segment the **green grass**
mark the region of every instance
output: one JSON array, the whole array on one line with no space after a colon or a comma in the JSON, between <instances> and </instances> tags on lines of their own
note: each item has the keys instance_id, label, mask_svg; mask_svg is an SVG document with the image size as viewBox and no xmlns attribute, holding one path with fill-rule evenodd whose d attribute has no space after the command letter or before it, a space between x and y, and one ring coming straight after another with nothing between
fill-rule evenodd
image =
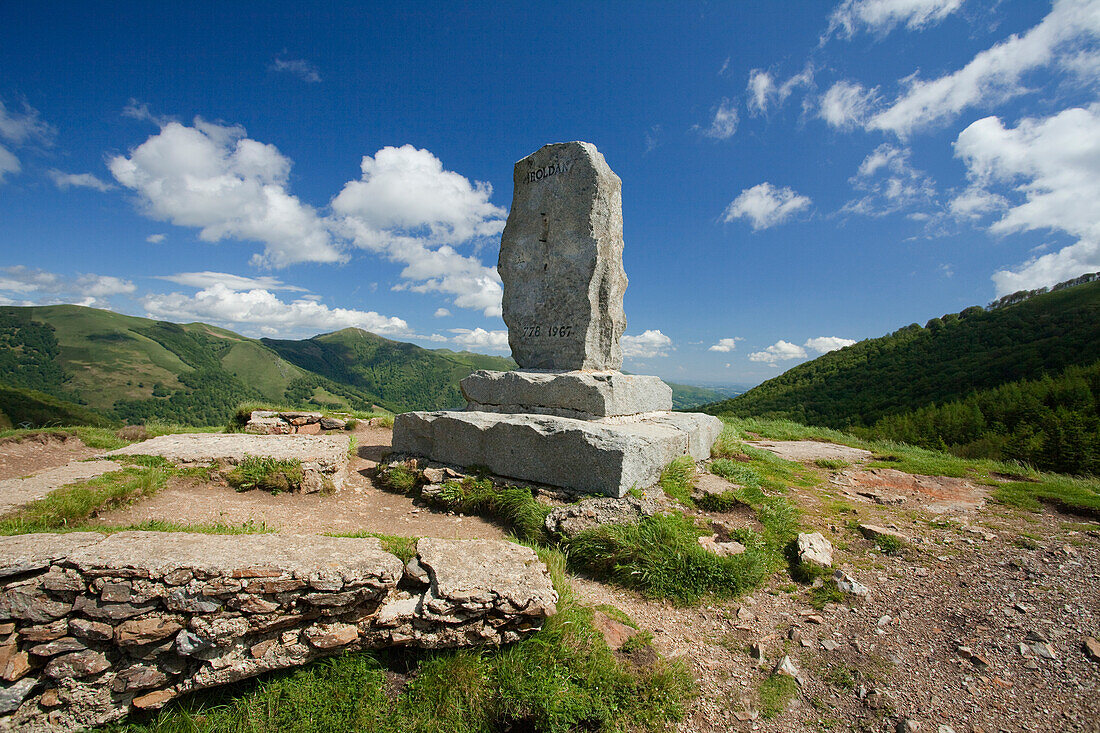
<instances>
[{"instance_id":1,"label":"green grass","mask_svg":"<svg viewBox=\"0 0 1100 733\"><path fill-rule=\"evenodd\" d=\"M460 482L450 481L445 483L439 496L434 501L453 511L490 517L505 525L520 539L536 542L546 542L545 520L551 509L537 501L529 488L509 486L495 489L490 479L478 479L468 476Z\"/></svg>"},{"instance_id":2,"label":"green grass","mask_svg":"<svg viewBox=\"0 0 1100 733\"><path fill-rule=\"evenodd\" d=\"M240 524L212 523L202 523L196 524L180 523L162 520L148 520L134 525L113 526L86 525L73 527L74 531L94 531L108 534L126 531L145 531L194 533L218 535L233 535L266 534L274 533L277 529L268 526L264 521L257 522L249 520Z\"/></svg>"},{"instance_id":3,"label":"green grass","mask_svg":"<svg viewBox=\"0 0 1100 733\"><path fill-rule=\"evenodd\" d=\"M593 608L602 612L609 617L632 628L637 629L638 627L637 623L631 619L629 615L617 607L609 604L599 604Z\"/></svg>"},{"instance_id":4,"label":"green grass","mask_svg":"<svg viewBox=\"0 0 1100 733\"><path fill-rule=\"evenodd\" d=\"M696 502L699 508L705 511L710 512L723 513L731 511L741 503L737 497L735 491L731 490L716 494L712 494L708 493L701 496Z\"/></svg>"},{"instance_id":5,"label":"green grass","mask_svg":"<svg viewBox=\"0 0 1100 733\"><path fill-rule=\"evenodd\" d=\"M818 458L813 461L814 465L820 468L831 470L838 470L849 467L851 463L843 459Z\"/></svg>"},{"instance_id":6,"label":"green grass","mask_svg":"<svg viewBox=\"0 0 1100 733\"><path fill-rule=\"evenodd\" d=\"M760 487L762 479L759 473L750 465L725 458L721 458L713 460L709 467L710 472L731 482L746 486Z\"/></svg>"},{"instance_id":7,"label":"green grass","mask_svg":"<svg viewBox=\"0 0 1100 733\"><path fill-rule=\"evenodd\" d=\"M403 562L407 562L416 556L416 548L418 537L401 536L365 531L346 533L327 533L327 536L354 538L375 538L379 539L383 550L399 557Z\"/></svg>"},{"instance_id":8,"label":"green grass","mask_svg":"<svg viewBox=\"0 0 1100 733\"><path fill-rule=\"evenodd\" d=\"M559 594L558 613L547 620L541 630L504 649L425 652L379 656L368 654L346 655L202 695L193 695L173 704L146 723L109 726L108 730L175 732L247 731L251 733L285 731L361 731L365 733L486 733L508 730L528 730L549 732L661 730L681 719L695 686L683 663L659 661L651 667L639 668L617 660L592 624L592 611L578 603L565 577L565 559L559 552L543 551L539 555L547 564ZM410 679L396 699L386 696L385 669L407 673Z\"/></svg>"},{"instance_id":9,"label":"green grass","mask_svg":"<svg viewBox=\"0 0 1100 733\"><path fill-rule=\"evenodd\" d=\"M694 507L695 505L691 497L695 484L696 469L694 460L691 456L685 455L675 459L664 469L660 475L658 483L667 495L688 507Z\"/></svg>"},{"instance_id":10,"label":"green grass","mask_svg":"<svg viewBox=\"0 0 1100 733\"><path fill-rule=\"evenodd\" d=\"M255 456L246 454L243 459L226 474L226 479L230 486L239 491L258 489L269 491L274 494L300 489L303 478L301 463L299 459L277 459L266 456Z\"/></svg>"},{"instance_id":11,"label":"green grass","mask_svg":"<svg viewBox=\"0 0 1100 733\"><path fill-rule=\"evenodd\" d=\"M162 466L146 467L135 465L84 481L71 484L52 491L44 497L20 508L0 519L0 534L6 535L56 531L80 525L99 512L113 508L153 494L164 487L173 470Z\"/></svg>"},{"instance_id":12,"label":"green grass","mask_svg":"<svg viewBox=\"0 0 1100 733\"><path fill-rule=\"evenodd\" d=\"M761 543L749 547L744 554L722 558L703 549L697 541L701 533L690 518L679 514L659 515L644 518L635 525L616 524L600 526L584 531L568 542L566 546L571 565L626 587L633 588L652 598L667 598L679 604L692 604L709 595L721 598L735 596L759 585L776 565L774 558Z\"/></svg>"},{"instance_id":13,"label":"green grass","mask_svg":"<svg viewBox=\"0 0 1100 733\"><path fill-rule=\"evenodd\" d=\"M1032 511L1039 511L1044 503L1068 512L1100 517L1100 477L1072 477L1038 471L1016 462L961 458L947 453L889 441L863 439L829 428L805 426L786 420L722 417L726 424L721 437L732 447L749 432L770 440L823 440L871 451L874 455L867 467L890 468L910 474L964 478L976 483L994 487L990 495L995 501ZM1023 479L1014 481L1004 481L1005 476Z\"/></svg>"},{"instance_id":14,"label":"green grass","mask_svg":"<svg viewBox=\"0 0 1100 733\"><path fill-rule=\"evenodd\" d=\"M23 429L12 429L0 431L0 440L11 439L18 441L25 440L39 434L52 435L59 437L74 436L78 438L89 447L100 450L114 450L130 444L131 442L118 437L114 428L107 428L83 426L72 426L70 427L58 427Z\"/></svg>"},{"instance_id":15,"label":"green grass","mask_svg":"<svg viewBox=\"0 0 1100 733\"><path fill-rule=\"evenodd\" d=\"M417 485L419 478L417 473L403 465L398 464L387 468L381 471L378 475L379 482L383 487L398 493L407 493L413 490Z\"/></svg>"},{"instance_id":16,"label":"green grass","mask_svg":"<svg viewBox=\"0 0 1100 733\"><path fill-rule=\"evenodd\" d=\"M818 610L823 610L827 604L831 603L838 604L843 604L846 599L845 595L841 592L833 580L826 580L821 586L810 589L810 593L809 602L812 607Z\"/></svg>"},{"instance_id":17,"label":"green grass","mask_svg":"<svg viewBox=\"0 0 1100 733\"><path fill-rule=\"evenodd\" d=\"M877 538L874 541L885 555L898 556L903 555L909 544L898 538L885 535Z\"/></svg>"},{"instance_id":18,"label":"green grass","mask_svg":"<svg viewBox=\"0 0 1100 733\"><path fill-rule=\"evenodd\" d=\"M796 680L785 675L773 674L761 683L759 690L762 717L767 720L773 719L785 711L790 701L798 692L798 684Z\"/></svg>"}]
</instances>

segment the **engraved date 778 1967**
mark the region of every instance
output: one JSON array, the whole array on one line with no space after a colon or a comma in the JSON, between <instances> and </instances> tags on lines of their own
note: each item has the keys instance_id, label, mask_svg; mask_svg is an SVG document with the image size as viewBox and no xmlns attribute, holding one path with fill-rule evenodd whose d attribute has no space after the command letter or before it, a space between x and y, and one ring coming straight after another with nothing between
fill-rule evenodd
<instances>
[{"instance_id":1,"label":"engraved date 778 1967","mask_svg":"<svg viewBox=\"0 0 1100 733\"><path fill-rule=\"evenodd\" d=\"M523 338L527 338L540 337L544 334L549 337L559 337L564 338L572 335L575 328L573 325L554 325L546 326L540 324L534 325L523 326Z\"/></svg>"}]
</instances>

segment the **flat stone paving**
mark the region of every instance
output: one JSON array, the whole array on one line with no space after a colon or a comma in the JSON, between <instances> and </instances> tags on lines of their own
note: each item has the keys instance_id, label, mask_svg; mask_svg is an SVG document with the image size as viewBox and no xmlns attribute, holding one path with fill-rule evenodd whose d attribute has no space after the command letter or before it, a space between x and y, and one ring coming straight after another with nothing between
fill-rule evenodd
<instances>
[{"instance_id":1,"label":"flat stone paving","mask_svg":"<svg viewBox=\"0 0 1100 733\"><path fill-rule=\"evenodd\" d=\"M45 470L30 476L0 481L0 515L9 513L17 507L45 497L49 493L68 484L90 479L111 471L120 470L123 466L112 461L75 461L63 466Z\"/></svg>"},{"instance_id":2,"label":"flat stone paving","mask_svg":"<svg viewBox=\"0 0 1100 733\"><path fill-rule=\"evenodd\" d=\"M219 460L237 463L247 455L270 457L281 460L299 459L303 463L311 462L346 463L349 437L345 435L255 435L239 433L228 434L210 433L187 433L160 436L110 452L106 455L151 455L160 456L174 463L206 463Z\"/></svg>"}]
</instances>

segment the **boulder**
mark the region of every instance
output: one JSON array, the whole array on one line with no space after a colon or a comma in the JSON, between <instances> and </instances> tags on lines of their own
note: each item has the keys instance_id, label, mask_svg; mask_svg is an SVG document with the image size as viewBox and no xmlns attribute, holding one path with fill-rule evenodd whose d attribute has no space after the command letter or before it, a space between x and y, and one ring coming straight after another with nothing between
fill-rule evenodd
<instances>
[{"instance_id":1,"label":"boulder","mask_svg":"<svg viewBox=\"0 0 1100 733\"><path fill-rule=\"evenodd\" d=\"M586 499L574 504L553 508L545 520L545 527L549 533L570 538L588 529L605 524L635 524L644 516L651 516L657 512L659 507L655 501L647 496L637 497L629 494L621 498L596 498Z\"/></svg>"},{"instance_id":2,"label":"boulder","mask_svg":"<svg viewBox=\"0 0 1100 733\"><path fill-rule=\"evenodd\" d=\"M826 568L832 566L832 556L833 548L830 542L819 532L812 533L800 533L797 538L796 545L799 562Z\"/></svg>"}]
</instances>

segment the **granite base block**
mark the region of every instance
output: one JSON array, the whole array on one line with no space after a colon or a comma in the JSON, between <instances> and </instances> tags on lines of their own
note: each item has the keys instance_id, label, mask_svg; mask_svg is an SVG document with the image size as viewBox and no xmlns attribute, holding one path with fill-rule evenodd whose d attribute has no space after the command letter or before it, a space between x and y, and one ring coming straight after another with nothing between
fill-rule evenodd
<instances>
[{"instance_id":1,"label":"granite base block","mask_svg":"<svg viewBox=\"0 0 1100 733\"><path fill-rule=\"evenodd\" d=\"M643 488L655 484L663 468L676 457L687 454L698 460L709 458L710 448L723 427L717 417L696 413L656 412L629 418L610 418L593 421L546 415L439 411L402 413L395 418L392 447L394 452L424 457L437 462L461 466L483 465L496 475L621 498L633 487Z\"/></svg>"}]
</instances>

